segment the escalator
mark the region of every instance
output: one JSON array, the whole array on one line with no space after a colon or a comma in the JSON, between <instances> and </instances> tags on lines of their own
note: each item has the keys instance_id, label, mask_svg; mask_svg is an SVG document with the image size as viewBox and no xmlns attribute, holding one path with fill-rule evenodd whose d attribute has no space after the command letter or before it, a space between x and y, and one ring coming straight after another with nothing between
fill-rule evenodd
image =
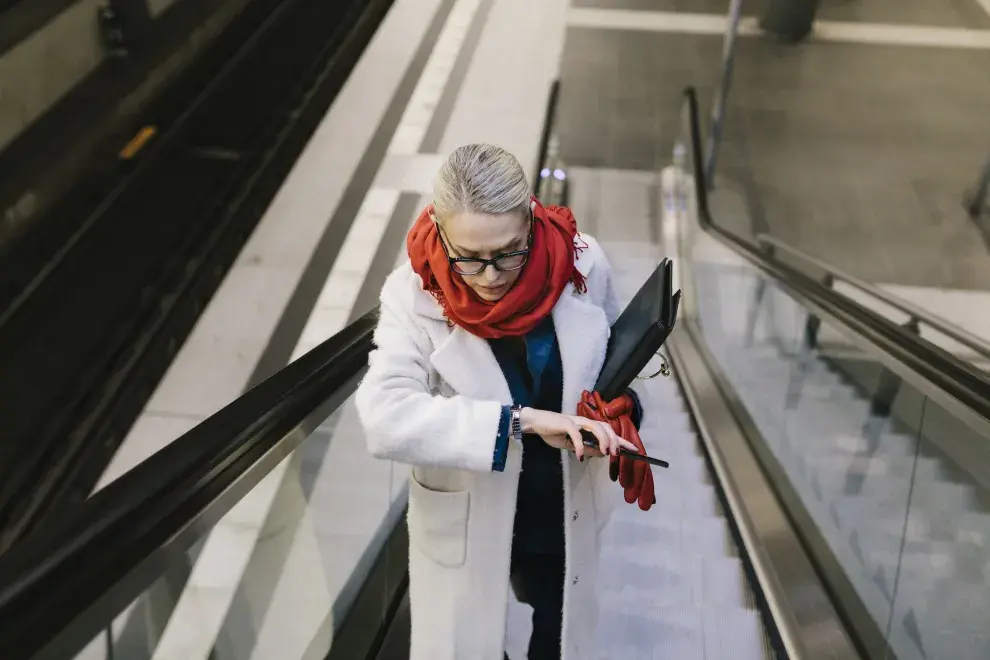
<instances>
[{"instance_id":1,"label":"escalator","mask_svg":"<svg viewBox=\"0 0 990 660\"><path fill-rule=\"evenodd\" d=\"M3 255L4 274L0 281L0 458L0 553L49 515L86 498L296 160L390 6L389 0L334 2L314 0L251 0L190 66L136 118L137 143L104 145L92 158L87 175L46 209Z\"/></svg>"},{"instance_id":2,"label":"escalator","mask_svg":"<svg viewBox=\"0 0 990 660\"><path fill-rule=\"evenodd\" d=\"M716 376L777 495L813 561L861 656L871 658L983 658L990 654L990 604L983 586L990 563L990 375L979 367L990 355L985 343L942 319L765 236L751 242L722 230L710 217L701 163L696 99L689 91L685 108L686 142L678 152L691 154L690 162L663 172L662 178L675 199L683 188L690 188L688 220L675 233L697 235L678 250L689 298L698 305L686 328ZM902 319L893 320L858 301L865 292ZM840 279L852 285L854 297L836 290ZM950 338L948 342L923 339L934 334Z\"/></svg>"},{"instance_id":3,"label":"escalator","mask_svg":"<svg viewBox=\"0 0 990 660\"><path fill-rule=\"evenodd\" d=\"M644 381L644 444L672 465L656 474L658 503L648 514L622 504L605 531L598 658L985 658L990 652L986 582L990 565L984 455L990 443L988 377L972 365L715 225L710 217L699 157L701 141L695 93L687 90L683 141L674 165L659 174L665 255L674 256L684 299L680 325L666 346L675 378ZM364 371L376 317L373 310L66 514L43 525L0 558L0 645L6 658L382 658L408 658L407 539L403 518L408 467L368 457L350 396ZM628 298L660 256L660 246L613 243L601 237L615 269L619 295ZM507 656L518 659L528 634L526 609L512 602L507 625Z\"/></svg>"}]
</instances>

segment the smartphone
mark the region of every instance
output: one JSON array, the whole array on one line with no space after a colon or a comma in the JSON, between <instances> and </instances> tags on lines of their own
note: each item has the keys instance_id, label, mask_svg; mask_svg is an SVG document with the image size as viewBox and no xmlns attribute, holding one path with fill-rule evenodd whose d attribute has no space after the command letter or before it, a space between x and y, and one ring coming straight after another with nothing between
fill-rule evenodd
<instances>
[{"instance_id":1,"label":"smartphone","mask_svg":"<svg viewBox=\"0 0 990 660\"><path fill-rule=\"evenodd\" d=\"M669 468L669 463L666 461L630 451L624 448L620 448L619 454L633 460L638 460L647 462L652 465L665 468ZM598 449L599 443L596 437L589 431L582 430L582 436L583 444L587 447Z\"/></svg>"}]
</instances>

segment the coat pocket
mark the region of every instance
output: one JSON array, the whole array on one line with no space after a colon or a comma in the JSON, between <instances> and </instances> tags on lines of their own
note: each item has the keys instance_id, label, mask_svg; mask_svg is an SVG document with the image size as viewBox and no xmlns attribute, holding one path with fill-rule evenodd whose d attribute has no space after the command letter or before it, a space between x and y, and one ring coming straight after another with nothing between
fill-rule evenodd
<instances>
[{"instance_id":1,"label":"coat pocket","mask_svg":"<svg viewBox=\"0 0 990 660\"><path fill-rule=\"evenodd\" d=\"M466 559L467 527L469 512L470 493L466 491L445 492L430 489L418 482L415 478L410 478L408 521L410 542L428 557L440 566L454 568L462 566Z\"/></svg>"}]
</instances>

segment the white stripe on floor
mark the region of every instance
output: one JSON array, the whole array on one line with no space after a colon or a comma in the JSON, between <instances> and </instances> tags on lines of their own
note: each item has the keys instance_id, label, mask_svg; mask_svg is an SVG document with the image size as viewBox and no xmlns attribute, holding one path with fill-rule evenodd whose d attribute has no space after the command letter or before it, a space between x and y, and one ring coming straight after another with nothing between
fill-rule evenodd
<instances>
[{"instance_id":1,"label":"white stripe on floor","mask_svg":"<svg viewBox=\"0 0 990 660\"><path fill-rule=\"evenodd\" d=\"M295 359L344 328L399 197L398 189L373 189L368 194L350 228L304 331L303 336L293 355ZM387 150L387 156L414 154L418 151L458 56L471 23L480 5L480 0L457 0L437 41L438 45L430 57L405 110Z\"/></svg>"},{"instance_id":2,"label":"white stripe on floor","mask_svg":"<svg viewBox=\"0 0 990 660\"><path fill-rule=\"evenodd\" d=\"M957 49L990 49L990 30L849 22L817 21L810 41L854 43L872 45L931 47ZM726 15L650 11L622 10L572 7L568 12L567 23L569 27L658 32L720 36L725 33L728 19ZM745 17L740 20L739 36L757 36L761 34L756 17ZM989 6L990 0L979 0Z\"/></svg>"}]
</instances>

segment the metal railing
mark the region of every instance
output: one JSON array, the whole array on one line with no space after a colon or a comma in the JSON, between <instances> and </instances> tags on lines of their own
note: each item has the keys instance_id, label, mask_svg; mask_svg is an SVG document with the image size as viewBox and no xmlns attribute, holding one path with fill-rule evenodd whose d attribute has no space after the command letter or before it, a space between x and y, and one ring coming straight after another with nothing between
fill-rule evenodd
<instances>
[{"instance_id":1,"label":"metal railing","mask_svg":"<svg viewBox=\"0 0 990 660\"><path fill-rule=\"evenodd\" d=\"M828 326L852 341L855 349L871 356L891 378L880 378L870 404L870 413L888 415L897 390L890 387L890 382L921 398L944 419L951 420L950 433L924 438L962 472L965 479L985 492L990 486L986 470L990 433L990 376L969 362L945 350L909 329L834 288L819 275L808 272L808 264L824 267L828 279L843 274L810 257L801 267L773 252L791 252L794 248L774 239L751 242L718 225L710 216L697 98L693 88L686 89L685 128L675 149L674 165L664 169L659 179L672 208L680 209L684 198L683 222L670 232L677 242L671 245L682 268L679 285L687 299L704 295L691 274L696 248L703 248L715 264L725 257L717 248L719 243L739 258L738 267L749 271L756 281L756 297L750 310L760 305L761 291L772 285L807 311L805 335L795 355L794 378L804 378L801 362L810 359L818 325ZM766 473L777 486L777 495L803 539L855 647L862 657L891 657L889 631L874 621L847 573L841 557L834 554L798 492L790 486L787 470L766 443L754 438L750 443ZM808 615L804 621L773 613L784 650L792 657L801 657L807 643L822 644L832 637L823 637L820 613L803 604ZM932 327L962 343L985 347L984 342L950 323L934 318ZM881 290L878 298L923 323L932 318L922 310ZM771 580L766 595L770 605L787 596L780 588L783 582ZM771 574L777 569L766 557L756 556L756 571ZM695 313L682 312L684 324L691 335L702 326L694 322ZM841 279L871 294L875 286L849 276ZM938 427L937 421L915 429L918 433ZM737 418L744 418L745 406L736 403ZM829 657L855 657L851 649ZM807 601L807 592L788 602ZM707 366L714 371L720 366L714 361ZM876 429L864 428L863 438ZM715 316L713 326L719 326L721 319ZM744 333L741 322L735 331ZM725 398L734 399L730 389ZM807 256L794 250L796 257Z\"/></svg>"},{"instance_id":2,"label":"metal railing","mask_svg":"<svg viewBox=\"0 0 990 660\"><path fill-rule=\"evenodd\" d=\"M0 557L0 647L3 658L70 658L110 626L116 617L166 573L172 565L202 539L225 514L307 438L309 434L351 395L366 369L378 312L376 308L239 398L95 494L75 510L43 527Z\"/></svg>"},{"instance_id":3,"label":"metal railing","mask_svg":"<svg viewBox=\"0 0 990 660\"><path fill-rule=\"evenodd\" d=\"M907 315L909 319L906 326L917 333L920 325L925 325L969 349L981 357L990 359L990 343L949 321L942 319L912 303L889 292L874 284L847 273L768 234L758 234L756 240L770 259L778 259L777 251L787 253L805 264L823 271L822 283L831 288L838 280L866 294Z\"/></svg>"},{"instance_id":4,"label":"metal railing","mask_svg":"<svg viewBox=\"0 0 990 660\"><path fill-rule=\"evenodd\" d=\"M973 220L978 220L984 215L990 212L990 158L988 158L979 177L973 189L966 198L966 209L968 213Z\"/></svg>"},{"instance_id":5,"label":"metal railing","mask_svg":"<svg viewBox=\"0 0 990 660\"><path fill-rule=\"evenodd\" d=\"M905 326L917 334L920 325L925 325L972 351L977 357L990 359L990 343L953 323L939 318L915 305L868 282L842 271L767 234L756 235L756 241L769 258L776 259L776 251L785 252L810 266L821 269L825 275L822 281L830 288L835 281L841 281L907 315L909 319ZM726 118L726 104L731 87L742 3L738 0L731 0L729 7L723 45L722 71L712 108L707 139L705 143L700 170L704 177L703 185L706 193L714 187L720 145ZM967 199L967 210L975 221L986 211L990 194L990 160L988 160L975 187ZM706 207L703 211L707 212L707 200L702 200Z\"/></svg>"}]
</instances>

